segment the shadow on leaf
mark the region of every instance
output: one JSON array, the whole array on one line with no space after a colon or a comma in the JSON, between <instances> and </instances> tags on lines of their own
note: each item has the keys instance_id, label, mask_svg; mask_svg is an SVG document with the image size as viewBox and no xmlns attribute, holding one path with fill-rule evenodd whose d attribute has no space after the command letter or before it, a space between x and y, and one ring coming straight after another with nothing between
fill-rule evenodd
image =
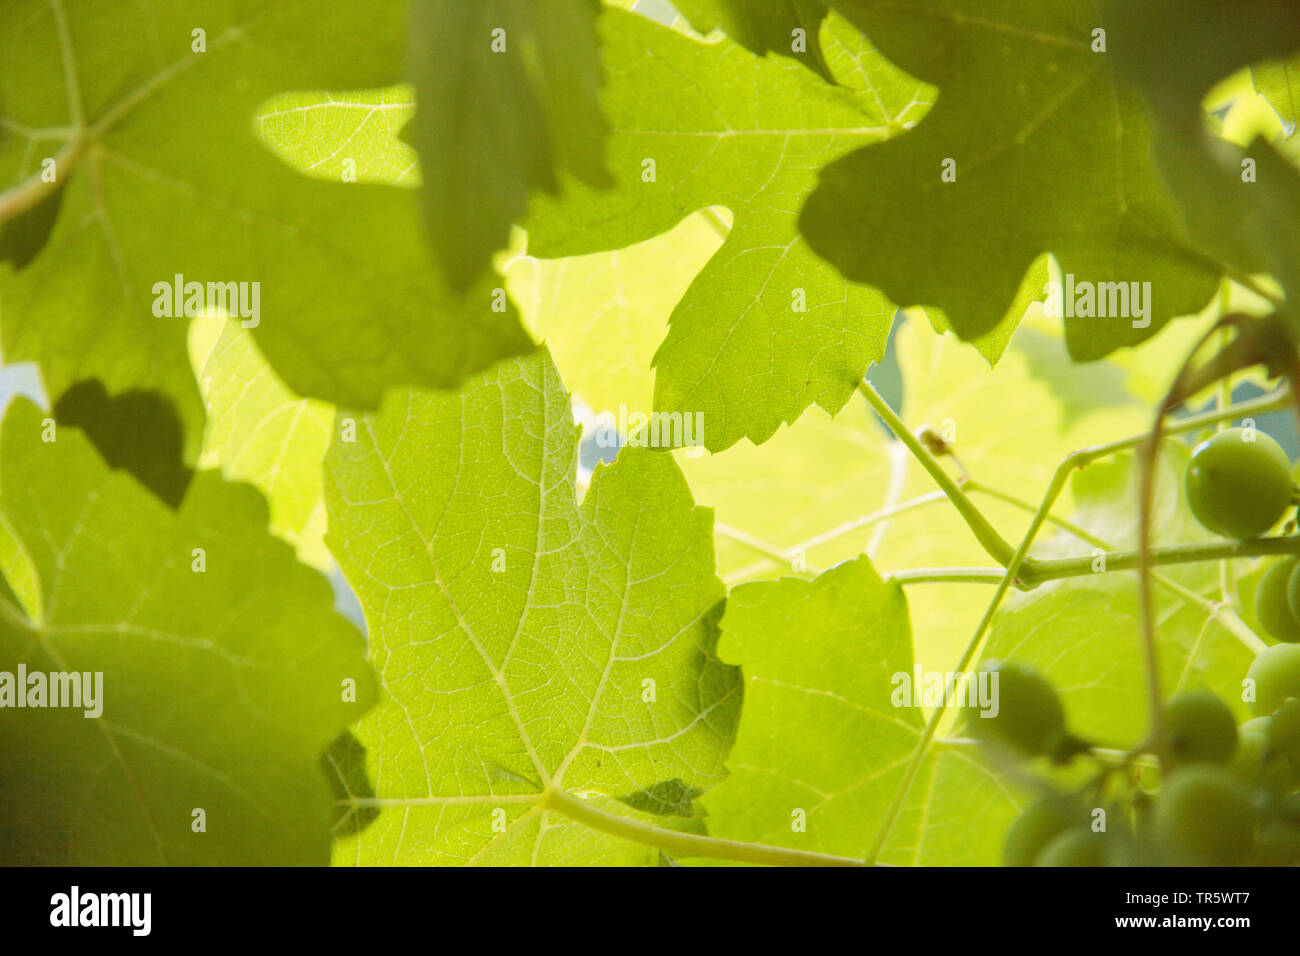
<instances>
[{"instance_id":1,"label":"shadow on leaf","mask_svg":"<svg viewBox=\"0 0 1300 956\"><path fill-rule=\"evenodd\" d=\"M350 730L337 737L321 759L321 766L325 773L332 793L336 801L347 801L353 799L375 799L375 792L365 770L366 749ZM351 806L339 803L335 807L332 827L335 838L358 833L367 828L379 815L379 808L368 806Z\"/></svg>"},{"instance_id":2,"label":"shadow on leaf","mask_svg":"<svg viewBox=\"0 0 1300 956\"><path fill-rule=\"evenodd\" d=\"M99 380L86 380L73 385L57 401L53 412L58 423L77 428L84 432L110 467L127 471L173 509L180 506L194 472L183 463L183 435L181 423L172 403L160 393L149 391L128 391L110 397Z\"/></svg>"}]
</instances>

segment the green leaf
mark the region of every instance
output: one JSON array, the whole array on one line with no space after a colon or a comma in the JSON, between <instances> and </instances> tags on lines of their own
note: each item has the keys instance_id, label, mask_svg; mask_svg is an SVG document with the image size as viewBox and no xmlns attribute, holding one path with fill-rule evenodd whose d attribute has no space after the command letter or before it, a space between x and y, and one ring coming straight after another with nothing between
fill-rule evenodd
<instances>
[{"instance_id":1,"label":"green leaf","mask_svg":"<svg viewBox=\"0 0 1300 956\"><path fill-rule=\"evenodd\" d=\"M722 778L740 707L740 675L713 654L723 589L715 575L709 512L695 507L671 455L628 448L611 467L597 467L583 502L575 500L577 436L569 400L545 351L504 364L451 396L411 390L394 394L376 415L358 420L352 442L343 429L327 457L328 542L366 611L374 656L386 699L357 729L384 812L356 840L339 845L340 861L403 863L526 863L647 862L647 850L564 820L543 804L546 790L567 790L618 816L658 808L680 818L681 805L665 808L663 794L705 791Z\"/></svg>"},{"instance_id":2,"label":"green leaf","mask_svg":"<svg viewBox=\"0 0 1300 956\"><path fill-rule=\"evenodd\" d=\"M496 259L512 301L517 304L523 324L536 341L545 341L570 390L596 412L616 413L621 403L638 412L651 408L654 383L652 358L668 327L668 316L697 273L721 244L718 217L710 210L692 215L666 233L621 249L556 260L525 255L522 234ZM272 150L309 176L330 179L341 174L340 154L353 155L359 180L417 187L420 178L415 151L396 135L415 112L409 88L396 87L379 91L326 94L293 94L276 98L258 117L260 134Z\"/></svg>"},{"instance_id":3,"label":"green leaf","mask_svg":"<svg viewBox=\"0 0 1300 956\"><path fill-rule=\"evenodd\" d=\"M1114 25L1114 50L1124 73L1135 79L1160 115L1200 119L1201 101L1216 83L1240 69L1263 60L1289 55L1300 49L1300 11L1288 0L1147 0L1139 5L1118 0L1105 0L1106 19Z\"/></svg>"},{"instance_id":4,"label":"green leaf","mask_svg":"<svg viewBox=\"0 0 1300 956\"><path fill-rule=\"evenodd\" d=\"M253 10L212 0L154 9L144 30L134 7L73 0L63 3L17 0L0 8L0 32L11 40L0 92L6 131L0 153L0 221L52 195L61 196L59 213L42 248L0 266L3 352L9 361L37 359L52 400L80 379L99 378L110 395L132 390L161 392L174 402L185 428L185 460L198 457L203 408L185 356L186 317L176 302L169 318L159 292L178 275L197 283L247 283L245 309L258 282L257 340L279 375L298 394L371 407L392 382L448 387L503 356L522 353L532 346L511 314L491 311L492 277L486 277L462 298L452 297L428 269L429 254L414 193L357 181L315 182L288 169L260 142L253 119L263 105L285 91L385 87L401 77L406 5L390 0L372 4L287 2ZM43 158L54 158L55 183L41 179Z\"/></svg>"},{"instance_id":5,"label":"green leaf","mask_svg":"<svg viewBox=\"0 0 1300 956\"><path fill-rule=\"evenodd\" d=\"M1240 3L1221 0L1155 0L1141 4L1111 4L1117 23L1116 61L1150 100L1158 125L1154 154L1179 203L1192 234L1206 253L1244 273L1270 272L1293 300L1300 291L1300 171L1263 139L1240 149L1208 135L1199 104L1215 81L1255 61L1292 54L1300 47L1300 8L1283 0L1246 0ZM1300 328L1300 316L1292 316L1293 322Z\"/></svg>"},{"instance_id":6,"label":"green leaf","mask_svg":"<svg viewBox=\"0 0 1300 956\"><path fill-rule=\"evenodd\" d=\"M875 284L897 303L941 308L962 338L975 339L989 332L1004 315L1031 264L1044 252L1053 252L1064 272L1092 282L1151 282L1150 325L1136 328L1130 318L1067 318L1070 355L1085 361L1148 338L1172 317L1198 309L1214 292L1218 273L1187 241L1176 209L1150 160L1151 132L1140 97L1113 77L1109 54L1092 52L1092 29L1110 26L1087 0L1048 0L1030 5L1007 0L945 0L937 4L915 0L843 0L837 5L900 69L940 87L939 103L907 135L855 151L825 168L799 219L811 247L853 280ZM941 179L948 161L955 164L955 182Z\"/></svg>"},{"instance_id":7,"label":"green leaf","mask_svg":"<svg viewBox=\"0 0 1300 956\"><path fill-rule=\"evenodd\" d=\"M992 367L1000 360L1026 313L1034 303L1044 301L1048 284L1053 275L1049 265L1049 257L1045 255L1038 259L1026 274L1016 295L1002 320L992 329L970 342ZM940 310L931 308L923 310L936 332L956 331L947 316Z\"/></svg>"},{"instance_id":8,"label":"green leaf","mask_svg":"<svg viewBox=\"0 0 1300 956\"><path fill-rule=\"evenodd\" d=\"M59 428L55 442L42 441L42 413L21 401L6 416L0 450L3 522L28 553L45 600L38 616L0 602L0 670L102 672L102 716L87 719L81 709L0 709L0 779L5 780L0 862L48 865L307 865L328 861L333 800L317 761L332 740L375 700L374 680L358 633L333 611L330 587L320 575L296 563L286 545L265 534L266 508L257 492L205 472L196 475L178 511L172 511L126 473L109 468L77 429ZM355 703L345 699L345 681L355 686ZM195 811L202 809L206 828L195 830Z\"/></svg>"},{"instance_id":9,"label":"green leaf","mask_svg":"<svg viewBox=\"0 0 1300 956\"><path fill-rule=\"evenodd\" d=\"M819 28L828 12L824 0L678 0L675 5L698 32L708 33L718 28L755 54L774 52L789 57L816 71L829 80L834 79L819 42ZM796 39L802 40L802 49L796 48Z\"/></svg>"},{"instance_id":10,"label":"green leaf","mask_svg":"<svg viewBox=\"0 0 1300 956\"><path fill-rule=\"evenodd\" d=\"M326 404L294 395L278 378L257 349L250 332L232 320L200 319L191 328L192 355L207 412L207 429L200 465L220 469L228 479L249 482L265 495L270 509L270 530L297 547L300 559L321 568L333 564L323 544L325 520L321 464L330 442L335 410Z\"/></svg>"},{"instance_id":11,"label":"green leaf","mask_svg":"<svg viewBox=\"0 0 1300 956\"><path fill-rule=\"evenodd\" d=\"M760 443L814 402L833 412L845 404L870 361L881 358L894 309L876 290L845 282L834 269L811 253L798 234L795 218L817 167L855 146L879 140L902 129L903 120L926 101L923 87L904 78L871 49L860 60L864 77L876 85L863 93L836 89L787 59L757 58L727 40L707 45L634 15L609 10L601 20L607 77L604 105L612 127L608 160L618 186L606 192L575 188L565 202L540 201L527 223L530 254L546 257L569 256L617 248L664 233L691 212L724 204L735 217L723 246L694 281L673 313L669 334L656 355L655 408L704 415L705 445L716 452L744 437Z\"/></svg>"},{"instance_id":12,"label":"green leaf","mask_svg":"<svg viewBox=\"0 0 1300 956\"><path fill-rule=\"evenodd\" d=\"M740 446L724 454L693 458L677 453L697 501L715 509L718 526L718 566L728 585L791 572L793 563L814 573L866 552L879 572L930 567L995 566L926 473L883 429L861 399L849 404L833 419L815 410L759 448ZM1078 366L1067 390L1044 374L1068 365L1058 323L1049 322L1032 309L994 370L976 349L950 335L935 336L922 316L911 317L893 333L905 391L900 414L911 429L926 425L951 436L958 459L976 482L1037 504L1059 460L1079 448L1142 432L1150 427L1150 410L1131 393L1133 375L1126 380L1110 360ZM947 670L958 660L988 602L987 589L965 584L926 584L911 608L916 653L925 668ZM1003 536L1015 544L1028 526L1029 513L982 493L974 500ZM781 549L801 548L779 563L726 532L735 529ZM1065 515L1075 506L1068 489L1058 508ZM891 517L883 516L900 504L910 507Z\"/></svg>"},{"instance_id":13,"label":"green leaf","mask_svg":"<svg viewBox=\"0 0 1300 956\"><path fill-rule=\"evenodd\" d=\"M722 623L721 656L742 666L745 676L745 708L729 765L733 775L704 798L714 834L864 858L870 849L924 725L920 707L899 707L891 700L899 674L914 676L907 603L898 584L882 582L864 556L806 582L795 578L743 585L732 591ZM881 861L946 865L995 862L1003 824L1018 804L986 770L956 753L930 757L913 787L903 826L894 833Z\"/></svg>"},{"instance_id":14,"label":"green leaf","mask_svg":"<svg viewBox=\"0 0 1300 956\"><path fill-rule=\"evenodd\" d=\"M605 412L617 419L620 404L637 412L651 409L654 385L653 356L668 329L668 317L698 272L723 243L708 212L691 215L665 234L619 250L556 260L520 255L503 267L507 287L528 331L536 340L545 342L569 390L598 414Z\"/></svg>"},{"instance_id":15,"label":"green leaf","mask_svg":"<svg viewBox=\"0 0 1300 956\"><path fill-rule=\"evenodd\" d=\"M355 176L357 182L399 185L414 189L420 182L418 157L414 149L399 136L415 112L411 87L401 85L372 90L294 92L279 94L262 104L255 118L257 133L266 148L303 175L327 182L340 182L344 176Z\"/></svg>"},{"instance_id":16,"label":"green leaf","mask_svg":"<svg viewBox=\"0 0 1300 956\"><path fill-rule=\"evenodd\" d=\"M40 620L44 613L41 583L30 553L7 517L0 510L0 586L5 589L1 596L11 601L16 608L32 620Z\"/></svg>"},{"instance_id":17,"label":"green leaf","mask_svg":"<svg viewBox=\"0 0 1300 956\"><path fill-rule=\"evenodd\" d=\"M1277 60L1252 67L1251 74L1255 90L1269 102L1283 121L1288 138L1297 133L1297 118L1300 114L1300 56L1289 60Z\"/></svg>"},{"instance_id":18,"label":"green leaf","mask_svg":"<svg viewBox=\"0 0 1300 956\"><path fill-rule=\"evenodd\" d=\"M600 58L596 24L600 0L553 0L543 5L530 0L416 0L412 8L412 73L418 109L408 135L421 157L424 185L421 191L423 211L443 273L456 290L467 290L489 265L492 253L506 244L510 226L521 218L534 189L557 192L560 169L597 188L611 183L602 159L606 126L600 107Z\"/></svg>"}]
</instances>

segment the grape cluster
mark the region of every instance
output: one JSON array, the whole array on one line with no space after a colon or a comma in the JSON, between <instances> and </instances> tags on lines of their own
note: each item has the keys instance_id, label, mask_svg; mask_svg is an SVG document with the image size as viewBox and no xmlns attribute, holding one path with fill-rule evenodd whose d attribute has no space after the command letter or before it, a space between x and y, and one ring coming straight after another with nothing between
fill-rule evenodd
<instances>
[{"instance_id":1,"label":"grape cluster","mask_svg":"<svg viewBox=\"0 0 1300 956\"><path fill-rule=\"evenodd\" d=\"M1011 866L1242 865L1300 865L1300 556L1277 559L1262 577L1254 604L1261 627L1279 642L1256 657L1243 682L1253 718L1238 726L1231 708L1207 689L1180 693L1166 703L1163 714L1164 748L1147 743L1130 751L1104 751L1069 732L1061 700L1049 682L1031 669L1006 661L988 661L981 670L998 678L998 708L984 713L969 709L964 725L971 734L1014 758L1043 757L1060 766L1082 757L1096 760L1097 770L1080 790L1043 784L1043 793L1023 810L1005 836L1004 863ZM1298 497L1291 461L1276 440L1252 428L1228 428L1195 447L1185 475L1186 495L1195 517L1209 530L1232 539L1253 539L1275 527Z\"/></svg>"},{"instance_id":2,"label":"grape cluster","mask_svg":"<svg viewBox=\"0 0 1300 956\"><path fill-rule=\"evenodd\" d=\"M984 718L973 708L965 716L969 733L1018 758L1043 757L1062 765L1082 756L1098 758L1099 771L1081 789L1069 791L1044 785L1044 792L1024 809L1005 835L1004 864L1011 866L1246 865L1300 865L1300 650L1300 644L1278 644L1261 653L1247 673L1256 694L1250 706L1255 717L1238 726L1229 706L1208 690L1180 692L1166 703L1164 714L1167 754L1158 785L1151 788L1144 766L1145 746L1101 760L1101 752L1068 731L1063 706L1054 688L1042 676L1020 664L991 660L980 669L999 675L997 716Z\"/></svg>"}]
</instances>

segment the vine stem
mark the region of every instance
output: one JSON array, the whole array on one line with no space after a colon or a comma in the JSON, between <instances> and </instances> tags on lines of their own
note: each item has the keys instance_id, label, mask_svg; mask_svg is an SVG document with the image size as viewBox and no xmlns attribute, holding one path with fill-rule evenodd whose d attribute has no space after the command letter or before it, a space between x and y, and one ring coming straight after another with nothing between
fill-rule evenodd
<instances>
[{"instance_id":1,"label":"vine stem","mask_svg":"<svg viewBox=\"0 0 1300 956\"><path fill-rule=\"evenodd\" d=\"M1126 764L1133 764L1155 768L1158 766L1153 758L1121 749L1092 746L1085 753L1100 761L1117 765ZM983 742L973 738L936 738L934 745L941 748L955 750L968 748L973 749L984 746Z\"/></svg>"},{"instance_id":2,"label":"vine stem","mask_svg":"<svg viewBox=\"0 0 1300 956\"><path fill-rule=\"evenodd\" d=\"M1154 582L1217 621L1234 636L1254 655L1261 654L1267 645L1238 615L1226 597L1219 601L1210 600L1163 574L1153 573ZM1049 515L1048 520L1077 538L1106 552L1114 553L1111 545L1086 530L1066 520ZM966 485L967 490L989 495L1030 513L1034 512L1034 505L1012 495L969 481ZM1300 548L1300 538L1292 538L1296 545ZM1227 565L1230 559L1222 558L1221 565ZM1113 570L1106 564L1106 570Z\"/></svg>"},{"instance_id":3,"label":"vine stem","mask_svg":"<svg viewBox=\"0 0 1300 956\"><path fill-rule=\"evenodd\" d=\"M958 483L945 472L931 453L907 431L901 420L869 384L862 392L873 408L940 485L940 489L858 517L788 547L780 547L723 524L715 524L716 531L777 563L787 564L799 553L829 542L851 532L944 499L953 500L953 492L961 498L957 508L963 519L977 515L974 530L993 545L985 548L996 560L1004 544L1008 561L1012 550L965 492L973 490L996 497L1003 494L971 482ZM1175 422L1165 429L1168 435L1190 431L1238 417L1286 407L1291 398L1285 388L1278 392ZM1002 576L1001 569L969 568L910 569L895 572L889 576L903 584L945 582L996 584ZM1043 581L1088 574L1093 556L1046 562L1027 557L1016 584L1025 589ZM1300 539L1296 539L1294 548L1257 541L1243 542L1244 547L1233 554L1207 555L1176 548L1154 550L1156 564L1273 554L1300 553ZM1140 435L1079 451L1079 468L1099 458L1137 447L1146 436ZM1107 568L1113 560L1130 561L1125 552L1107 553ZM1031 511L1034 507L1023 502L1011 501ZM1292 539L1263 539L1272 542ZM1059 525L1060 519L1048 518Z\"/></svg>"},{"instance_id":4,"label":"vine stem","mask_svg":"<svg viewBox=\"0 0 1300 956\"><path fill-rule=\"evenodd\" d=\"M1149 549L1150 566L1157 566L1252 557L1300 554L1300 534L1237 541L1227 541L1177 545ZM1091 564L1096 558L1092 555L1058 559L1043 559L1034 562L1033 571L1022 574L1030 585L1048 581L1091 573ZM1103 552L1107 571L1136 570L1141 562L1141 549Z\"/></svg>"},{"instance_id":5,"label":"vine stem","mask_svg":"<svg viewBox=\"0 0 1300 956\"><path fill-rule=\"evenodd\" d=\"M1300 535L1281 536L1246 540L1177 545L1150 549L1152 567L1227 559L1300 554ZM1059 559L1042 559L1034 561L1032 573L1022 567L1017 581L1022 590L1029 590L1044 582L1094 574L1092 563L1100 558L1105 560L1106 572L1135 570L1140 562L1140 553L1135 550L1119 550ZM954 582L997 584L1005 569L973 567L910 568L892 572L888 576L902 584Z\"/></svg>"},{"instance_id":6,"label":"vine stem","mask_svg":"<svg viewBox=\"0 0 1300 956\"><path fill-rule=\"evenodd\" d=\"M789 551L806 551L811 548L826 543L853 531L900 515L920 507L946 499L946 494L940 490L918 496L858 517L796 544Z\"/></svg>"},{"instance_id":7,"label":"vine stem","mask_svg":"<svg viewBox=\"0 0 1300 956\"><path fill-rule=\"evenodd\" d=\"M880 522L923 506L945 500L947 496L941 491L933 491L877 510L850 520L817 535L783 548L758 538L744 531L716 521L714 527L716 532L780 564L789 564L799 552L806 554L809 549L827 543L854 531ZM813 571L810 564L806 570Z\"/></svg>"},{"instance_id":8,"label":"vine stem","mask_svg":"<svg viewBox=\"0 0 1300 956\"><path fill-rule=\"evenodd\" d=\"M1027 554L1045 522L1068 525L1049 515L1072 473L1094 461L1151 442L1152 432L1075 451L1060 462L1019 546L1013 551L959 484L939 464L868 381L861 382L858 388L868 403L933 478L984 547L1005 569L959 568L925 569L897 572L889 577L902 584L929 581L996 583L997 588L955 670L967 672L981 650L993 618L1011 585L1033 585L1047 580L1091 574L1096 555L1052 560L1032 560ZM809 865L857 865L846 858L681 833L606 813L569 794L551 791L544 798L547 807L594 828L682 855L706 856L758 863ZM1234 542L1182 545L1159 549L1141 548L1137 551L1107 551L1105 568L1116 571L1136 568L1147 573L1155 565L1273 554L1300 553L1300 536ZM949 706L945 700L930 716L904 770L902 777L864 863L874 866ZM1288 388L1273 394L1187 418L1164 428L1165 435L1186 432L1244 415L1280 408L1291 400ZM1227 607L1205 601L1206 609L1220 617L1225 627L1250 647L1259 638ZM773 557L784 553L765 544L760 550ZM1198 601L1204 600L1186 589L1180 589Z\"/></svg>"},{"instance_id":9,"label":"vine stem","mask_svg":"<svg viewBox=\"0 0 1300 956\"><path fill-rule=\"evenodd\" d=\"M0 194L0 223L5 223L29 211L62 187L62 181L45 181L41 170L33 174L23 181ZM57 177L64 177L78 161L87 147L87 138L79 134L64 146L54 157L54 167Z\"/></svg>"},{"instance_id":10,"label":"vine stem","mask_svg":"<svg viewBox=\"0 0 1300 956\"><path fill-rule=\"evenodd\" d=\"M714 532L741 544L779 564L789 564L793 557L793 550L787 551L780 548L739 529L715 520L714 525ZM819 573L816 569L810 568L811 573Z\"/></svg>"},{"instance_id":11,"label":"vine stem","mask_svg":"<svg viewBox=\"0 0 1300 956\"><path fill-rule=\"evenodd\" d=\"M864 379L858 384L858 389L875 412L925 469L958 511L981 545L998 564L1006 566L1013 556L1013 549L984 516L978 507L968 497L957 482L944 470L935 457L906 427L900 418L872 385Z\"/></svg>"},{"instance_id":12,"label":"vine stem","mask_svg":"<svg viewBox=\"0 0 1300 956\"><path fill-rule=\"evenodd\" d=\"M1219 562L1219 584L1221 600L1226 603L1232 601L1235 590L1230 563L1226 558ZM1220 380L1216 393L1216 407L1220 409L1230 406L1233 388L1231 372ZM1220 317L1229 314L1231 310L1231 293L1232 281L1225 277L1220 281L1219 311ZM1223 329L1220 335L1220 349L1227 348L1230 343L1230 335L1228 329ZM1218 431L1226 430L1227 424L1221 421L1216 427Z\"/></svg>"},{"instance_id":13,"label":"vine stem","mask_svg":"<svg viewBox=\"0 0 1300 956\"><path fill-rule=\"evenodd\" d=\"M902 585L925 583L946 583L997 584L1003 577L1006 569L998 568L960 567L941 567L937 568L916 568L888 572L886 578Z\"/></svg>"},{"instance_id":14,"label":"vine stem","mask_svg":"<svg viewBox=\"0 0 1300 956\"><path fill-rule=\"evenodd\" d=\"M966 673L981 650L994 615L1028 558L1028 551L1073 471L1101 458L1137 447L1150 440L1149 433L1080 450L1065 457L1058 466L1019 546L1006 564L995 591L955 670ZM945 491L951 486L960 497L954 503L965 519L969 508L978 517L978 525L988 526L988 522L974 504L909 432L900 419L867 382L859 385L860 392ZM866 860L868 864L875 863L949 706L945 699L932 713L910 758ZM1290 400L1288 388L1226 409L1218 409L1171 424L1165 433L1189 431L1241 415L1280 407ZM1090 571L1092 555L1086 559ZM1046 562L1034 562L1033 567Z\"/></svg>"},{"instance_id":15,"label":"vine stem","mask_svg":"<svg viewBox=\"0 0 1300 956\"><path fill-rule=\"evenodd\" d=\"M609 813L570 793L556 790L547 790L543 795L540 805L596 830L680 856L716 858L763 865L835 867L865 865L856 859L762 844L750 843L670 830L627 817Z\"/></svg>"},{"instance_id":16,"label":"vine stem","mask_svg":"<svg viewBox=\"0 0 1300 956\"><path fill-rule=\"evenodd\" d=\"M989 555L1003 568L1008 566L1014 551L954 478L945 471L934 456L907 428L900 418L870 383L863 380L858 389L870 406L938 484ZM1163 430L1166 435L1181 434L1235 418L1279 409L1291 402L1290 390L1284 387L1273 393L1232 406L1216 409L1167 424ZM1015 583L1022 587L1048 580L1090 572L1092 555L1055 561L1041 561L1025 555ZM1149 437L1149 432L1082 449L1066 457L1058 468L1057 475L1083 467L1094 461L1120 452L1139 448ZM1300 551L1300 539L1292 549L1282 546L1275 550L1248 551L1204 554L1194 551L1195 545L1152 550L1152 558L1167 563ZM969 581L973 583L988 583L990 579L983 569L952 569L957 575L934 576L939 572L899 572L894 579L910 583L925 581ZM1134 560L1125 551L1106 556L1109 569L1111 560L1126 562ZM1243 542L1252 546L1263 542ZM1266 539L1280 542L1289 539Z\"/></svg>"},{"instance_id":17,"label":"vine stem","mask_svg":"<svg viewBox=\"0 0 1300 956\"><path fill-rule=\"evenodd\" d=\"M967 672L983 645L984 637L1002 600L1018 573L1032 543L1064 485L1070 469L1065 466L1072 459L1067 459L1058 470L1021 543L1009 561L985 612L955 669L959 673ZM910 790L911 785L943 718L949 708L949 701L944 700L932 713L910 758L866 860L869 865L875 862Z\"/></svg>"}]
</instances>

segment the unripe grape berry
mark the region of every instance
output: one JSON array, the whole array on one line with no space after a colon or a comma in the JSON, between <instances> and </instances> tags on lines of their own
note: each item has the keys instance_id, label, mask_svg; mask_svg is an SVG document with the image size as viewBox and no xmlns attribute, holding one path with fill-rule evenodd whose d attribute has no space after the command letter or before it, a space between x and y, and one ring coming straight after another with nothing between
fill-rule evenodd
<instances>
[{"instance_id":1,"label":"unripe grape berry","mask_svg":"<svg viewBox=\"0 0 1300 956\"><path fill-rule=\"evenodd\" d=\"M1300 764L1300 699L1292 697L1285 700L1272 717L1269 738L1273 751L1288 758L1292 761Z\"/></svg>"},{"instance_id":2,"label":"unripe grape berry","mask_svg":"<svg viewBox=\"0 0 1300 956\"><path fill-rule=\"evenodd\" d=\"M1265 740L1270 736L1272 724L1272 716L1262 716L1260 717L1254 717L1242 723L1238 728L1239 738L1248 734L1262 736Z\"/></svg>"},{"instance_id":3,"label":"unripe grape berry","mask_svg":"<svg viewBox=\"0 0 1300 956\"><path fill-rule=\"evenodd\" d=\"M1224 764L1230 760L1237 745L1237 731L1236 722L1230 710L1218 697L1209 691L1197 690L1180 694L1169 700L1165 710L1165 723L1173 757L1178 764L1203 762Z\"/></svg>"},{"instance_id":4,"label":"unripe grape berry","mask_svg":"<svg viewBox=\"0 0 1300 956\"><path fill-rule=\"evenodd\" d=\"M1052 751L1064 735L1065 725L1063 706L1055 690L1041 675L1029 668L1010 662L993 660L982 665L980 670L989 674L993 705L986 711L967 706L967 726L972 734L983 739L1011 745L1028 755L1045 755Z\"/></svg>"},{"instance_id":5,"label":"unripe grape berry","mask_svg":"<svg viewBox=\"0 0 1300 956\"><path fill-rule=\"evenodd\" d=\"M1193 765L1176 770L1169 777L1155 801L1154 828L1170 857L1183 865L1239 866L1251 857L1256 816L1249 790L1222 769L1207 765Z\"/></svg>"},{"instance_id":6,"label":"unripe grape berry","mask_svg":"<svg viewBox=\"0 0 1300 956\"><path fill-rule=\"evenodd\" d=\"M1287 598L1292 614L1300 625L1300 575L1300 559L1291 559L1291 565L1292 569L1288 581L1287 592ZM1288 638L1293 641L1300 640L1300 638Z\"/></svg>"},{"instance_id":7,"label":"unripe grape berry","mask_svg":"<svg viewBox=\"0 0 1300 956\"><path fill-rule=\"evenodd\" d=\"M1073 828L1055 836L1038 856L1035 865L1042 867L1101 867L1108 863L1107 834L1094 832L1087 826Z\"/></svg>"},{"instance_id":8,"label":"unripe grape berry","mask_svg":"<svg viewBox=\"0 0 1300 956\"><path fill-rule=\"evenodd\" d=\"M1258 866L1285 866L1300 863L1300 827L1284 821L1269 821L1261 826L1256 841L1256 857L1252 862Z\"/></svg>"},{"instance_id":9,"label":"unripe grape berry","mask_svg":"<svg viewBox=\"0 0 1300 956\"><path fill-rule=\"evenodd\" d=\"M1255 610L1259 622L1272 637L1285 642L1300 642L1300 622L1293 609L1291 592L1296 580L1295 570L1300 566L1300 559L1288 558L1274 564L1262 577L1255 598Z\"/></svg>"},{"instance_id":10,"label":"unripe grape berry","mask_svg":"<svg viewBox=\"0 0 1300 956\"><path fill-rule=\"evenodd\" d=\"M1291 765L1285 757L1275 753L1271 739L1273 717L1257 717L1243 723L1238 729L1238 746L1229 767L1230 771L1247 786L1267 793L1275 797L1280 797L1290 791L1293 781Z\"/></svg>"},{"instance_id":11,"label":"unripe grape berry","mask_svg":"<svg viewBox=\"0 0 1300 956\"><path fill-rule=\"evenodd\" d=\"M1300 697L1300 644L1279 644L1268 648L1257 657L1248 670L1247 677L1254 681L1255 699L1250 705L1253 713L1263 716L1272 715L1288 697Z\"/></svg>"},{"instance_id":12,"label":"unripe grape berry","mask_svg":"<svg viewBox=\"0 0 1300 956\"><path fill-rule=\"evenodd\" d=\"M1272 723L1272 716L1253 718L1245 722L1237 729L1238 737L1238 746L1230 763L1231 768L1247 773L1256 772L1263 761L1271 752L1270 734Z\"/></svg>"},{"instance_id":13,"label":"unripe grape berry","mask_svg":"<svg viewBox=\"0 0 1300 956\"><path fill-rule=\"evenodd\" d=\"M1293 488L1290 462L1281 446L1270 436L1257 430L1237 427L1224 430L1196 447L1187 469L1185 481L1189 504L1195 516L1207 529L1226 537L1243 539L1256 537L1269 530L1282 516L1291 500Z\"/></svg>"},{"instance_id":14,"label":"unripe grape berry","mask_svg":"<svg viewBox=\"0 0 1300 956\"><path fill-rule=\"evenodd\" d=\"M1013 822L1006 835L1003 848L1003 862L1005 866L1023 867L1033 865L1045 846L1057 835L1069 829L1084 824L1087 819L1086 810L1076 799L1060 794L1049 794L1029 804Z\"/></svg>"}]
</instances>

